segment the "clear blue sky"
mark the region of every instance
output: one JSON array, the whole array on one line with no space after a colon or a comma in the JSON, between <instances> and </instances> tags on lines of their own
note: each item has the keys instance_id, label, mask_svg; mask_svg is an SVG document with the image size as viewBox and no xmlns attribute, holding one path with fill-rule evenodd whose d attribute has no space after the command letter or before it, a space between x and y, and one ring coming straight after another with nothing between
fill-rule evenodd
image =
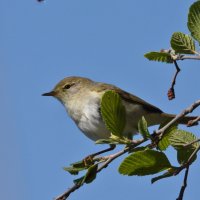
<instances>
[{"instance_id":1,"label":"clear blue sky","mask_svg":"<svg viewBox=\"0 0 200 200\"><path fill-rule=\"evenodd\" d=\"M18 1L0 0L0 22L1 26L0 37L0 87L1 91L0 106L1 135L0 144L0 199L31 200L49 200L61 193L72 184L73 177L64 171L62 167L80 159L89 154L105 147L96 145L81 133L67 115L61 104L52 98L42 97L41 94L50 90L61 79L67 76L76 75L87 77L99 81L115 84L124 89L137 95L168 112L177 113L199 98L200 70L198 61L188 61L180 62L181 70L176 87L177 98L171 102L167 101L166 93L169 87L174 69L173 65L151 62L147 61L143 56L148 51L168 48L171 34L176 31L188 32L186 25L188 8L193 1L184 1L172 0L164 1L156 0L152 1L114 0L47 0L42 3L38 3L34 0L24 0ZM86 185L72 195L70 200L85 199L107 200L112 199L118 200L125 199L158 199L167 200L176 198L182 183L183 174L177 177L167 179L151 185L150 181L151 177L128 177L119 175L117 169L121 159L119 159L102 172L92 184ZM191 167L188 187L185 196L185 200L197 199L200 195L199 184L199 161ZM175 163L175 152L171 150L172 163ZM193 128L192 131L199 133L199 128Z\"/></svg>"}]
</instances>

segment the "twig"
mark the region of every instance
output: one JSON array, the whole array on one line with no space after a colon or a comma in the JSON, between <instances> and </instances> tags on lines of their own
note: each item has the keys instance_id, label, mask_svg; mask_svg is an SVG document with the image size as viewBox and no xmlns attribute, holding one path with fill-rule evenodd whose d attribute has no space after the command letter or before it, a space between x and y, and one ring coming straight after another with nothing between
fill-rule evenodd
<instances>
[{"instance_id":1,"label":"twig","mask_svg":"<svg viewBox=\"0 0 200 200\"><path fill-rule=\"evenodd\" d=\"M54 199L57 200L63 200L67 199L67 196L68 198L70 194L81 187L82 184L75 184L65 192Z\"/></svg>"},{"instance_id":2,"label":"twig","mask_svg":"<svg viewBox=\"0 0 200 200\"><path fill-rule=\"evenodd\" d=\"M200 117L199 115L196 119L192 120L189 121L187 125L189 127L194 126L192 125L197 125L198 123L199 120L200 122Z\"/></svg>"},{"instance_id":3,"label":"twig","mask_svg":"<svg viewBox=\"0 0 200 200\"><path fill-rule=\"evenodd\" d=\"M125 147L124 149L114 154L107 156L102 157L102 159L103 159L107 160L98 168L97 173L98 173L108 166L111 162L120 156L128 152L134 148L138 146L144 142L148 140L146 139L142 139L137 141L139 142L137 144L135 140L135 143L133 145ZM78 189L82 186L84 185L82 184L77 184L77 183L72 186L72 187L67 190L62 194L55 198L55 200L64 200L68 198L71 193Z\"/></svg>"},{"instance_id":4,"label":"twig","mask_svg":"<svg viewBox=\"0 0 200 200\"><path fill-rule=\"evenodd\" d=\"M180 72L180 68L179 67L176 60L172 61L174 62L176 68L176 72L173 78L170 89L168 91L168 99L171 100L175 98L175 94L174 87L176 83L176 79L179 72Z\"/></svg>"},{"instance_id":5,"label":"twig","mask_svg":"<svg viewBox=\"0 0 200 200\"><path fill-rule=\"evenodd\" d=\"M190 113L199 106L200 106L200 100L198 100L195 102L187 108L184 110L179 114L174 117L176 118L174 118L168 123L163 127L155 132L158 136L159 134L161 138L162 136L167 128L168 128L180 119L186 115Z\"/></svg>"},{"instance_id":6,"label":"twig","mask_svg":"<svg viewBox=\"0 0 200 200\"><path fill-rule=\"evenodd\" d=\"M200 60L200 55L190 55L192 56L186 55L182 55L178 57L177 56L176 60L184 60L189 59L196 60Z\"/></svg>"},{"instance_id":7,"label":"twig","mask_svg":"<svg viewBox=\"0 0 200 200\"><path fill-rule=\"evenodd\" d=\"M180 191L179 196L176 200L182 200L183 198L184 192L187 186L187 182L189 167L192 162L192 161L194 157L198 152L200 150L200 146L197 148L196 148L189 158L187 162L180 167L178 169L174 174L174 175L178 175L183 169L186 169L184 179L183 186L182 186Z\"/></svg>"},{"instance_id":8,"label":"twig","mask_svg":"<svg viewBox=\"0 0 200 200\"><path fill-rule=\"evenodd\" d=\"M200 52L194 51L193 53L195 54L193 55L177 54L173 51L175 50L169 49L161 49L160 52L164 52L170 54L173 61L183 60L190 59L196 60L200 60Z\"/></svg>"},{"instance_id":9,"label":"twig","mask_svg":"<svg viewBox=\"0 0 200 200\"><path fill-rule=\"evenodd\" d=\"M134 148L138 146L144 142L148 140L143 138L142 140L138 140L138 143L134 143L134 144L125 148L121 151L120 151L115 154L111 155L111 157L109 157L109 159L103 164L102 165L97 171L98 172L99 172L103 169L107 167L109 163L110 163L117 158L122 155L128 152Z\"/></svg>"},{"instance_id":10,"label":"twig","mask_svg":"<svg viewBox=\"0 0 200 200\"><path fill-rule=\"evenodd\" d=\"M188 148L187 147L192 145L195 143L196 143L200 141L200 139L196 139L198 140L192 141L192 142L185 145L184 144L184 148Z\"/></svg>"},{"instance_id":11,"label":"twig","mask_svg":"<svg viewBox=\"0 0 200 200\"><path fill-rule=\"evenodd\" d=\"M185 172L183 183L183 184L180 191L178 198L175 200L182 200L184 195L185 190L187 186L187 181L189 170L189 166L187 166Z\"/></svg>"},{"instance_id":12,"label":"twig","mask_svg":"<svg viewBox=\"0 0 200 200\"><path fill-rule=\"evenodd\" d=\"M200 146L197 148L196 148L189 158L188 161L183 165L185 166L190 165L192 161L192 160L194 157L198 152L200 150Z\"/></svg>"}]
</instances>

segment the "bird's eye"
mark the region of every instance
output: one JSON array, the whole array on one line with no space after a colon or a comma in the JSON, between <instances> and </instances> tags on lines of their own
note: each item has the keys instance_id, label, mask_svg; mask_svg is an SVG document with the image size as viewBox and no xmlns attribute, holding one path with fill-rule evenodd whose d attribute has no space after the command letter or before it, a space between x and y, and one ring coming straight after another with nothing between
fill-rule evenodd
<instances>
[{"instance_id":1,"label":"bird's eye","mask_svg":"<svg viewBox=\"0 0 200 200\"><path fill-rule=\"evenodd\" d=\"M67 84L62 88L65 89L69 89L72 85L73 87L74 83L72 84Z\"/></svg>"},{"instance_id":2,"label":"bird's eye","mask_svg":"<svg viewBox=\"0 0 200 200\"><path fill-rule=\"evenodd\" d=\"M68 89L72 86L69 84L68 84L64 86L63 89Z\"/></svg>"}]
</instances>

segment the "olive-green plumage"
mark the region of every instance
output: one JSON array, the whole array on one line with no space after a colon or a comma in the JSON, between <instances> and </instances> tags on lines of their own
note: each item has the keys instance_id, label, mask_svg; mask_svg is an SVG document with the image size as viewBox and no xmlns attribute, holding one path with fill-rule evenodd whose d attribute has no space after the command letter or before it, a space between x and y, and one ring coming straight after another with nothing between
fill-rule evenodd
<instances>
[{"instance_id":1,"label":"olive-green plumage","mask_svg":"<svg viewBox=\"0 0 200 200\"><path fill-rule=\"evenodd\" d=\"M143 115L147 121L148 126L159 124L174 117L174 115L165 113L158 108L150 104L142 99L123 90L113 85L99 82L95 82L87 78L73 76L65 78L59 82L51 92L43 94L45 96L53 96L59 100L65 107L69 115L74 121L79 128L86 136L95 141L101 139L109 138L110 132L106 128L99 111L100 107L100 102L101 98L105 91L112 90L119 94L125 107L126 111L126 124L124 132L124 135L136 134L138 130L137 131L138 122ZM178 122L185 124L190 120L196 117L184 117Z\"/></svg>"}]
</instances>

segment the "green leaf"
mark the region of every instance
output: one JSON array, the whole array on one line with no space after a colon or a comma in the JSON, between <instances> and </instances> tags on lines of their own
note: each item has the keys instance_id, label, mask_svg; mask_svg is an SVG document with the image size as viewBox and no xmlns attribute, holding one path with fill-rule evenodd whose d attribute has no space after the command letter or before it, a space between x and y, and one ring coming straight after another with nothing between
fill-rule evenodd
<instances>
[{"instance_id":1,"label":"green leaf","mask_svg":"<svg viewBox=\"0 0 200 200\"><path fill-rule=\"evenodd\" d=\"M133 153L126 158L124 160L121 164L119 168L119 173L126 175L132 176L133 175L143 176L147 175L154 174L172 167L168 159L164 153L158 151L152 150L147 150L143 151L138 151L134 153Z\"/></svg>"},{"instance_id":2,"label":"green leaf","mask_svg":"<svg viewBox=\"0 0 200 200\"><path fill-rule=\"evenodd\" d=\"M90 183L96 178L97 171L98 167L98 164L96 164L91 166L88 168L88 169L87 173L83 176L79 178L74 180L73 182L76 184L81 185L85 183L89 184Z\"/></svg>"},{"instance_id":3,"label":"green leaf","mask_svg":"<svg viewBox=\"0 0 200 200\"><path fill-rule=\"evenodd\" d=\"M147 138L151 138L151 136L148 129L147 122L144 117L144 116L139 120L138 124L138 128L139 134L140 132L145 139Z\"/></svg>"},{"instance_id":4,"label":"green leaf","mask_svg":"<svg viewBox=\"0 0 200 200\"><path fill-rule=\"evenodd\" d=\"M86 170L87 166L85 160L80 160L82 161L78 161L74 163L70 164L73 168L85 168ZM92 164L93 164L93 163L92 162Z\"/></svg>"},{"instance_id":5,"label":"green leaf","mask_svg":"<svg viewBox=\"0 0 200 200\"><path fill-rule=\"evenodd\" d=\"M171 40L171 46L175 51L176 53L187 54L195 54L195 45L194 41L190 36L180 32L176 32L172 35Z\"/></svg>"},{"instance_id":6,"label":"green leaf","mask_svg":"<svg viewBox=\"0 0 200 200\"><path fill-rule=\"evenodd\" d=\"M169 139L171 144L177 151L177 159L179 163L179 164L183 164L188 161L189 158L196 148L198 148L200 144L199 143L199 142L193 144L187 147L184 146L188 144L189 144L194 141L197 140L197 137L193 134L189 132L182 130L177 130L172 134L171 134ZM191 161L194 162L196 158L196 154Z\"/></svg>"},{"instance_id":7,"label":"green leaf","mask_svg":"<svg viewBox=\"0 0 200 200\"><path fill-rule=\"evenodd\" d=\"M169 138L170 142L170 143L175 149L179 149L184 147L186 145L198 139L197 138L194 134L193 134L189 132L183 130L177 129L177 130L172 133L174 134L171 134ZM198 148L199 144L200 143L195 143L191 145L190 148L194 149Z\"/></svg>"},{"instance_id":8,"label":"green leaf","mask_svg":"<svg viewBox=\"0 0 200 200\"><path fill-rule=\"evenodd\" d=\"M173 63L173 59L172 59L170 54L169 53L161 52L148 52L150 53L146 53L144 56L151 61L156 61L160 62Z\"/></svg>"},{"instance_id":9,"label":"green leaf","mask_svg":"<svg viewBox=\"0 0 200 200\"><path fill-rule=\"evenodd\" d=\"M165 151L168 147L170 144L169 137L170 139L171 134L172 134L176 131L178 126L176 125L178 124L175 124L171 126L166 130L165 129L165 133L162 138L158 143L158 149L162 151ZM163 127L167 122L165 123L160 125L159 129Z\"/></svg>"},{"instance_id":10,"label":"green leaf","mask_svg":"<svg viewBox=\"0 0 200 200\"><path fill-rule=\"evenodd\" d=\"M187 162L190 157L194 151L194 149L188 148L181 148L183 149L178 149L177 152L177 159L179 163L180 164L182 165ZM197 157L197 155L195 155L191 161L191 163L195 161Z\"/></svg>"},{"instance_id":11,"label":"green leaf","mask_svg":"<svg viewBox=\"0 0 200 200\"><path fill-rule=\"evenodd\" d=\"M63 167L63 169L73 175L76 175L81 171L85 170L87 168L81 168L67 167Z\"/></svg>"},{"instance_id":12,"label":"green leaf","mask_svg":"<svg viewBox=\"0 0 200 200\"><path fill-rule=\"evenodd\" d=\"M192 36L194 38L200 43L200 1L196 1L198 2L193 3L189 10L188 18L188 22L187 24Z\"/></svg>"},{"instance_id":13,"label":"green leaf","mask_svg":"<svg viewBox=\"0 0 200 200\"><path fill-rule=\"evenodd\" d=\"M88 170L83 180L84 182L88 184L89 183L91 183L96 177L98 166L98 164L96 164L88 168Z\"/></svg>"},{"instance_id":14,"label":"green leaf","mask_svg":"<svg viewBox=\"0 0 200 200\"><path fill-rule=\"evenodd\" d=\"M81 185L85 182L84 181L85 176L83 176L77 179L73 180L74 184Z\"/></svg>"},{"instance_id":15,"label":"green leaf","mask_svg":"<svg viewBox=\"0 0 200 200\"><path fill-rule=\"evenodd\" d=\"M69 165L72 165L69 167L63 167L63 169L73 175L77 175L79 172L87 169L94 164L94 161L89 159L83 159L85 160L78 161Z\"/></svg>"},{"instance_id":16,"label":"green leaf","mask_svg":"<svg viewBox=\"0 0 200 200\"><path fill-rule=\"evenodd\" d=\"M126 113L124 105L123 105L120 97L116 92L112 91L106 91L102 97L101 102L101 113L106 126L111 133L115 135L120 137L122 134L125 127L126 121Z\"/></svg>"}]
</instances>

